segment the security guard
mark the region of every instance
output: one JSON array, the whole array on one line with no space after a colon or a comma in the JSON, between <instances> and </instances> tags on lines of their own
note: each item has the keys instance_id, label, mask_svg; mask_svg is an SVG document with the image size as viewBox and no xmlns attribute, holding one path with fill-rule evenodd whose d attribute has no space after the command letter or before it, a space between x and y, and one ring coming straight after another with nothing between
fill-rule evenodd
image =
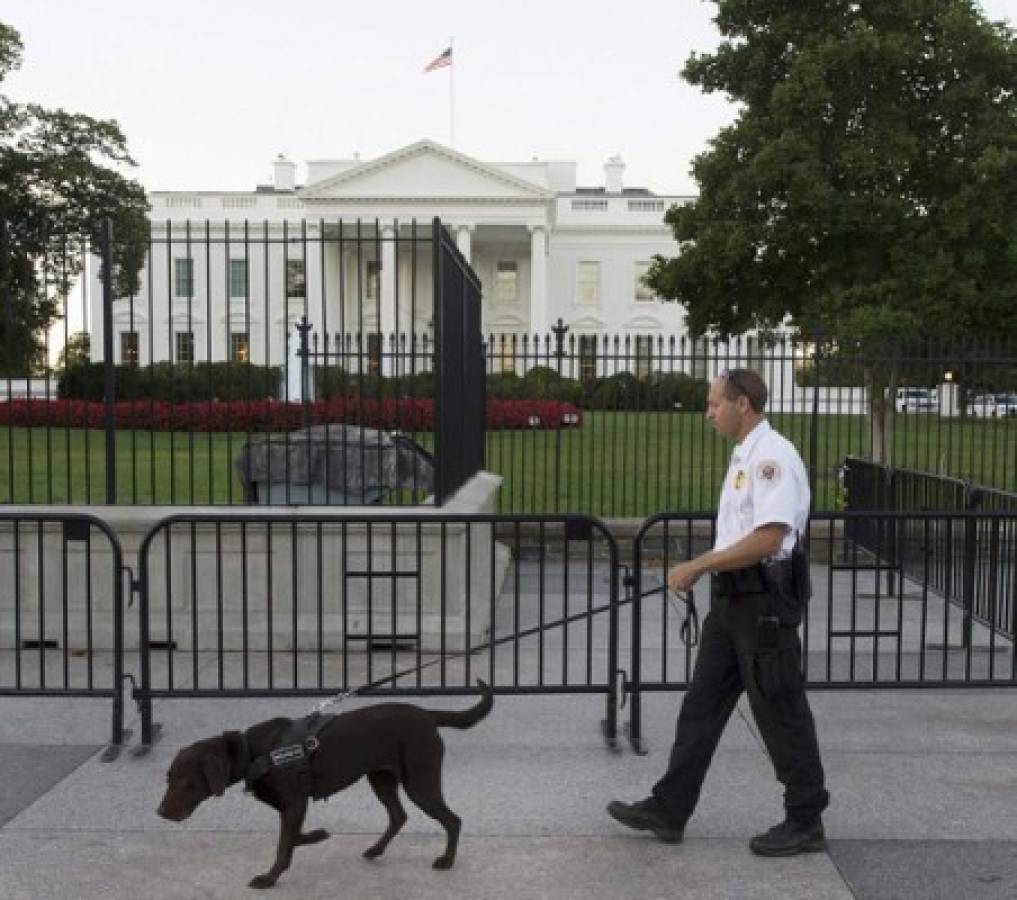
<instances>
[{"instance_id":1,"label":"security guard","mask_svg":"<svg viewBox=\"0 0 1017 900\"><path fill-rule=\"evenodd\" d=\"M806 471L794 446L771 428L763 415L768 391L762 379L750 369L725 370L709 387L707 418L720 434L737 442L720 497L714 549L669 570L667 583L675 591L688 591L705 573L712 573L711 610L704 622L698 658L680 713L667 771L654 787L651 796L635 803L611 802L607 812L627 827L650 831L663 841L677 844L695 807L715 748L743 689L779 780L785 787L786 820L750 841L751 850L760 855L783 856L826 849L821 814L829 803L812 714L805 695L801 672L801 646L797 629L809 591L807 562L797 543L807 524L810 496Z\"/></svg>"}]
</instances>

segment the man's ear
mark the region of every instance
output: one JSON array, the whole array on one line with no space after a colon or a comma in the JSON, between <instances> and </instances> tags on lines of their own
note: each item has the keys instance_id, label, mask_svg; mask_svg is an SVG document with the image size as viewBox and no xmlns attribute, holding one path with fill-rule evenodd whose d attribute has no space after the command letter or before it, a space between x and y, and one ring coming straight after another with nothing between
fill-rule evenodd
<instances>
[{"instance_id":1,"label":"man's ear","mask_svg":"<svg viewBox=\"0 0 1017 900\"><path fill-rule=\"evenodd\" d=\"M210 793L221 797L228 786L228 765L221 755L209 753L202 758L202 771L209 785Z\"/></svg>"}]
</instances>

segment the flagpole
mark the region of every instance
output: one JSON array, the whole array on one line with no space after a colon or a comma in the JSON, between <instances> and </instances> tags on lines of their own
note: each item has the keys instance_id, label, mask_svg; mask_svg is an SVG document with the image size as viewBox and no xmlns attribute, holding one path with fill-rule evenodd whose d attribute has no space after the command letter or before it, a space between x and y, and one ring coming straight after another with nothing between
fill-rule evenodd
<instances>
[{"instance_id":1,"label":"flagpole","mask_svg":"<svg viewBox=\"0 0 1017 900\"><path fill-rule=\"evenodd\" d=\"M454 73L455 67L454 38L450 37L449 47L450 51L449 79L450 99L450 147L455 150L454 100Z\"/></svg>"}]
</instances>

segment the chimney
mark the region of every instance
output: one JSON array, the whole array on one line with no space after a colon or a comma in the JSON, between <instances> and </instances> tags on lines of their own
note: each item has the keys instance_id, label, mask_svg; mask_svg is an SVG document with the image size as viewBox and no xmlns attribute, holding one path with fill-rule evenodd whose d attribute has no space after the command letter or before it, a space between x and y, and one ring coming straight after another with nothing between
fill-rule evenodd
<instances>
[{"instance_id":1,"label":"chimney","mask_svg":"<svg viewBox=\"0 0 1017 900\"><path fill-rule=\"evenodd\" d=\"M613 193L618 194L622 192L623 188L623 174L625 166L620 155L614 155L608 159L604 165L605 179L605 186L607 193Z\"/></svg>"},{"instance_id":2,"label":"chimney","mask_svg":"<svg viewBox=\"0 0 1017 900\"><path fill-rule=\"evenodd\" d=\"M280 153L273 162L273 182L274 188L278 191L282 191L291 192L295 190L295 177L296 165L288 160Z\"/></svg>"}]
</instances>

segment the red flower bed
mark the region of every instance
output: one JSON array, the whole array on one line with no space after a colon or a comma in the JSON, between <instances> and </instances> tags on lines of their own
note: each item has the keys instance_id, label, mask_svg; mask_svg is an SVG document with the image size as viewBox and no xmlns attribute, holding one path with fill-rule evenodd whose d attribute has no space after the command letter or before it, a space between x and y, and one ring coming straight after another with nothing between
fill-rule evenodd
<instances>
[{"instance_id":1,"label":"red flower bed","mask_svg":"<svg viewBox=\"0 0 1017 900\"><path fill-rule=\"evenodd\" d=\"M125 429L208 432L292 430L303 426L302 404L271 401L196 402L172 404L167 402L139 400L114 404L115 426ZM390 430L433 431L434 405L431 399L385 398L379 401L373 398L339 397L309 403L308 413L311 424L342 422ZM103 428L105 408L102 402L31 399L0 403L0 425L19 427L45 427ZM583 414L575 405L558 401L489 399L485 408L488 430L527 429L551 429L580 426Z\"/></svg>"}]
</instances>

